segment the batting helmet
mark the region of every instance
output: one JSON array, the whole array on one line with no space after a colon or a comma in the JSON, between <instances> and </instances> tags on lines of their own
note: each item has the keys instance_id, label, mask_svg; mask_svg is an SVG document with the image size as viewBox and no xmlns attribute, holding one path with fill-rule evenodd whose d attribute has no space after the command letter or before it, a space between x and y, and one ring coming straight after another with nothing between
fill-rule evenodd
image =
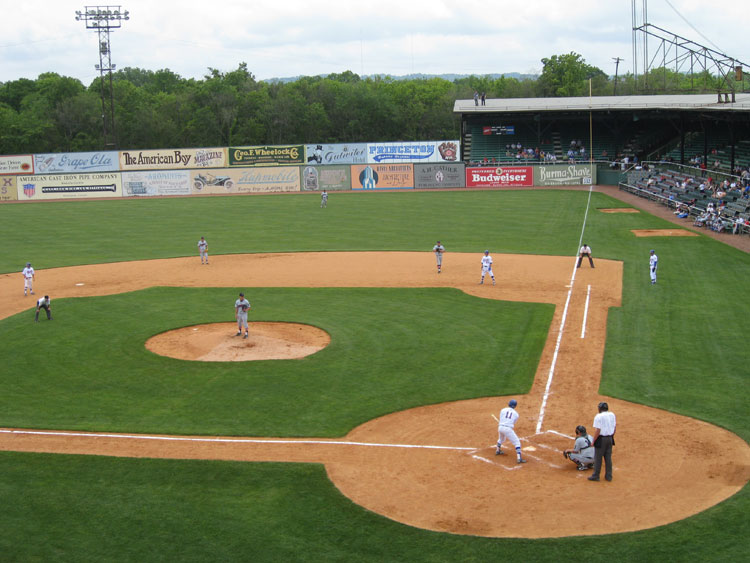
<instances>
[{"instance_id":1,"label":"batting helmet","mask_svg":"<svg viewBox=\"0 0 750 563\"><path fill-rule=\"evenodd\" d=\"M517 406L517 402L515 399L511 399L508 404L511 408L515 408Z\"/></svg>"},{"instance_id":2,"label":"batting helmet","mask_svg":"<svg viewBox=\"0 0 750 563\"><path fill-rule=\"evenodd\" d=\"M608 404L605 402L600 402L598 405L598 409L601 411L608 411Z\"/></svg>"},{"instance_id":3,"label":"batting helmet","mask_svg":"<svg viewBox=\"0 0 750 563\"><path fill-rule=\"evenodd\" d=\"M585 426L581 425L578 425L575 430L576 432L576 434L584 435L588 434L587 433Z\"/></svg>"}]
</instances>

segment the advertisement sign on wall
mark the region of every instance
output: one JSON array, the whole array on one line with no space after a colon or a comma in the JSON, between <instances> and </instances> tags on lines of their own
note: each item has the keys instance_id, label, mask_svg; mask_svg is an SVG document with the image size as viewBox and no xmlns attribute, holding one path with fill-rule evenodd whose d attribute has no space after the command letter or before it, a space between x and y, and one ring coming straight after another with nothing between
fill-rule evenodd
<instances>
[{"instance_id":1,"label":"advertisement sign on wall","mask_svg":"<svg viewBox=\"0 0 750 563\"><path fill-rule=\"evenodd\" d=\"M304 145L284 145L282 146L263 146L229 147L229 166L235 166L280 165L304 164Z\"/></svg>"},{"instance_id":2,"label":"advertisement sign on wall","mask_svg":"<svg viewBox=\"0 0 750 563\"><path fill-rule=\"evenodd\" d=\"M460 143L456 141L398 142L372 143L367 144L367 163L398 162L455 162L459 160L459 149Z\"/></svg>"},{"instance_id":3,"label":"advertisement sign on wall","mask_svg":"<svg viewBox=\"0 0 750 563\"><path fill-rule=\"evenodd\" d=\"M596 182L596 167L591 165L551 165L549 166L539 166L534 168L534 185L539 186L559 186L582 185L590 185Z\"/></svg>"},{"instance_id":4,"label":"advertisement sign on wall","mask_svg":"<svg viewBox=\"0 0 750 563\"><path fill-rule=\"evenodd\" d=\"M207 171L190 171L191 194L229 194L252 193L287 192L300 192L300 174L299 167L260 167L249 169L223 169Z\"/></svg>"},{"instance_id":5,"label":"advertisement sign on wall","mask_svg":"<svg viewBox=\"0 0 750 563\"><path fill-rule=\"evenodd\" d=\"M351 178L353 190L409 189L413 189L414 183L413 168L411 164L373 164L369 165L355 165L351 166Z\"/></svg>"},{"instance_id":6,"label":"advertisement sign on wall","mask_svg":"<svg viewBox=\"0 0 750 563\"><path fill-rule=\"evenodd\" d=\"M119 155L120 169L124 171L133 170L162 169L168 169L172 170L179 169L221 167L226 166L226 148L202 148L200 149L175 149L132 151L120 151Z\"/></svg>"},{"instance_id":7,"label":"advertisement sign on wall","mask_svg":"<svg viewBox=\"0 0 750 563\"><path fill-rule=\"evenodd\" d=\"M305 149L306 161L309 165L334 164L363 164L367 163L367 145L364 143L356 144L328 144L306 145Z\"/></svg>"},{"instance_id":8,"label":"advertisement sign on wall","mask_svg":"<svg viewBox=\"0 0 750 563\"><path fill-rule=\"evenodd\" d=\"M115 151L103 152L34 154L34 173L39 174L76 173L106 172L119 171L119 154Z\"/></svg>"},{"instance_id":9,"label":"advertisement sign on wall","mask_svg":"<svg viewBox=\"0 0 750 563\"><path fill-rule=\"evenodd\" d=\"M306 166L300 168L302 180L302 191L339 191L351 189L351 170L349 166L340 165L342 166L327 166L323 167L315 166Z\"/></svg>"},{"instance_id":10,"label":"advertisement sign on wall","mask_svg":"<svg viewBox=\"0 0 750 563\"><path fill-rule=\"evenodd\" d=\"M98 174L71 174L20 176L17 179L17 191L19 200L64 199L104 198L118 197L122 195L120 173L100 173Z\"/></svg>"},{"instance_id":11,"label":"advertisement sign on wall","mask_svg":"<svg viewBox=\"0 0 750 563\"><path fill-rule=\"evenodd\" d=\"M12 176L0 176L0 201L12 201L18 199L16 184L16 176Z\"/></svg>"},{"instance_id":12,"label":"advertisement sign on wall","mask_svg":"<svg viewBox=\"0 0 750 563\"><path fill-rule=\"evenodd\" d=\"M34 170L33 165L33 159L32 155L16 155L12 156L0 156L0 174L33 174Z\"/></svg>"},{"instance_id":13,"label":"advertisement sign on wall","mask_svg":"<svg viewBox=\"0 0 750 563\"><path fill-rule=\"evenodd\" d=\"M123 196L127 197L150 196L187 195L191 195L190 182L190 171L179 170L175 171L157 171L135 172L122 172L122 184Z\"/></svg>"},{"instance_id":14,"label":"advertisement sign on wall","mask_svg":"<svg viewBox=\"0 0 750 563\"><path fill-rule=\"evenodd\" d=\"M465 187L465 167L463 163L447 164L414 164L414 172L415 188L419 189L430 188L452 188Z\"/></svg>"},{"instance_id":15,"label":"advertisement sign on wall","mask_svg":"<svg viewBox=\"0 0 750 563\"><path fill-rule=\"evenodd\" d=\"M466 187L486 187L533 186L533 174L532 167L511 166L509 167L474 167L466 168Z\"/></svg>"}]
</instances>

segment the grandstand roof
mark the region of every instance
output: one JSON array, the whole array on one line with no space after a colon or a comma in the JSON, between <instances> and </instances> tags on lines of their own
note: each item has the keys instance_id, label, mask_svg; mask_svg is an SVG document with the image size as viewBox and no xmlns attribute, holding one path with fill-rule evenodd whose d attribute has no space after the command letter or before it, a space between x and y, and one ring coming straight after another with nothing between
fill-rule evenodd
<instances>
[{"instance_id":1,"label":"grandstand roof","mask_svg":"<svg viewBox=\"0 0 750 563\"><path fill-rule=\"evenodd\" d=\"M724 95L719 103L719 94L683 95L602 96L588 97L528 98L486 98L486 105L476 105L473 99L455 101L454 113L467 114L541 112L627 110L686 110L701 111L746 112L750 111L750 94L741 93L735 95L735 102L724 102Z\"/></svg>"}]
</instances>

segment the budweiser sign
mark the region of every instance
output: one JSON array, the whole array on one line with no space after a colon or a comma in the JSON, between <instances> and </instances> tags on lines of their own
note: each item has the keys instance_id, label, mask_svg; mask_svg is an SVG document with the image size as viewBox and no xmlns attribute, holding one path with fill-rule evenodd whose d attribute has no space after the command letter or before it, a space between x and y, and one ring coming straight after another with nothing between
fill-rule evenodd
<instances>
[{"instance_id":1,"label":"budweiser sign","mask_svg":"<svg viewBox=\"0 0 750 563\"><path fill-rule=\"evenodd\" d=\"M510 167L484 167L466 168L466 187L496 187L523 186L528 187L533 186L533 176L532 167L514 166Z\"/></svg>"}]
</instances>

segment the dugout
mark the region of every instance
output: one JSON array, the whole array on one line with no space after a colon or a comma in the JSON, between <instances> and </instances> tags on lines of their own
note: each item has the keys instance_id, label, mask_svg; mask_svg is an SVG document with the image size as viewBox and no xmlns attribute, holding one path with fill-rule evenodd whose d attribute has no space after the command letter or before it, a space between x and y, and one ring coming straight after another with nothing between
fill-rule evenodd
<instances>
[{"instance_id":1,"label":"dugout","mask_svg":"<svg viewBox=\"0 0 750 563\"><path fill-rule=\"evenodd\" d=\"M612 161L618 156L646 160L667 159L682 164L688 164L699 156L708 167L730 172L750 166L750 94L741 94L732 97L721 94L580 97L487 99L484 105L472 99L455 101L454 112L461 117L462 158L468 165L477 164L535 161L534 156L518 155L513 145L554 154L558 162L567 160L572 141L584 147L583 154L576 154L578 160L590 160L592 152L595 161Z\"/></svg>"}]
</instances>

